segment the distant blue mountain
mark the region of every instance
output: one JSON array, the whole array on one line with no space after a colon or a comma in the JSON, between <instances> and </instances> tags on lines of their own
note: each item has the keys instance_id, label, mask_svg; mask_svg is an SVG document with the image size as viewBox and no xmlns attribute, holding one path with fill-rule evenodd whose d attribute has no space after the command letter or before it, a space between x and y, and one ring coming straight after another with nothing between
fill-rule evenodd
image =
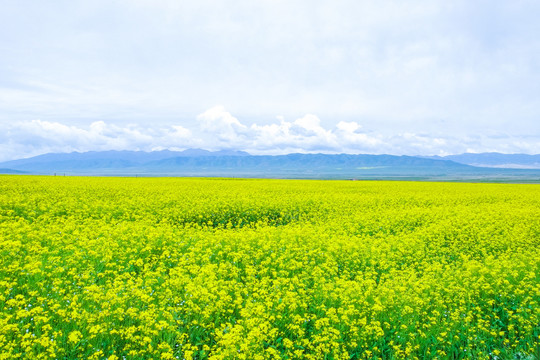
<instances>
[{"instance_id":1,"label":"distant blue mountain","mask_svg":"<svg viewBox=\"0 0 540 360\"><path fill-rule=\"evenodd\" d=\"M181 168L188 167L237 168L265 168L272 169L277 168L304 169L316 169L330 167L401 167L420 166L436 168L468 168L468 166L449 161L426 159L408 156L378 155L358 155L340 154L336 155L322 154L289 154L272 156L267 155L255 156L241 156L183 157L176 157L150 162L146 166L150 168Z\"/></svg>"},{"instance_id":2,"label":"distant blue mountain","mask_svg":"<svg viewBox=\"0 0 540 360\"><path fill-rule=\"evenodd\" d=\"M23 171L10 169L4 168L0 168L0 174L26 174L28 173Z\"/></svg>"},{"instance_id":3,"label":"distant blue mountain","mask_svg":"<svg viewBox=\"0 0 540 360\"><path fill-rule=\"evenodd\" d=\"M441 157L439 156L423 157L428 158L442 160L448 160L463 164L481 167L517 168L540 169L540 154L536 155L520 154L505 154L493 152L489 153L467 153L456 155L452 155Z\"/></svg>"},{"instance_id":4,"label":"distant blue mountain","mask_svg":"<svg viewBox=\"0 0 540 360\"><path fill-rule=\"evenodd\" d=\"M280 178L321 178L396 179L430 179L434 180L463 179L527 179L533 181L540 181L540 170L500 169L474 167L448 158L383 155L317 154L293 154L273 156L255 156L245 152L232 150L212 152L200 149L189 149L184 151L171 151L167 150L151 152L133 151L114 151L50 154L0 163L0 168L32 174L49 174L64 173L70 175L167 176L206 176ZM457 160L465 161L458 157Z\"/></svg>"},{"instance_id":5,"label":"distant blue mountain","mask_svg":"<svg viewBox=\"0 0 540 360\"><path fill-rule=\"evenodd\" d=\"M12 169L24 170L32 172L49 172L56 168L60 171L65 171L89 169L119 169L141 165L149 162L176 157L198 157L229 156L249 156L249 154L242 151L224 150L213 152L200 149L188 149L183 151L172 151L168 150L148 152L140 151L96 151L82 152L60 153L51 153L40 155L34 157L15 160L0 163L4 167Z\"/></svg>"}]
</instances>

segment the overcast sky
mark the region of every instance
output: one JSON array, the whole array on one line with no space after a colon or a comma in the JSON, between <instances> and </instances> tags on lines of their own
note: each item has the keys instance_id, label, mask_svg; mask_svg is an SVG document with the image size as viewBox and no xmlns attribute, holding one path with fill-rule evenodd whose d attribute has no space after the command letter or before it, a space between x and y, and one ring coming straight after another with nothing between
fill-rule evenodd
<instances>
[{"instance_id":1,"label":"overcast sky","mask_svg":"<svg viewBox=\"0 0 540 360\"><path fill-rule=\"evenodd\" d=\"M201 0L50 1L0 0L0 161L52 152L99 150L152 150L197 147L213 150L234 148L257 154L276 154L294 152L421 154L443 154L486 151L540 153L540 1L474 1L248 0L211 1Z\"/></svg>"}]
</instances>

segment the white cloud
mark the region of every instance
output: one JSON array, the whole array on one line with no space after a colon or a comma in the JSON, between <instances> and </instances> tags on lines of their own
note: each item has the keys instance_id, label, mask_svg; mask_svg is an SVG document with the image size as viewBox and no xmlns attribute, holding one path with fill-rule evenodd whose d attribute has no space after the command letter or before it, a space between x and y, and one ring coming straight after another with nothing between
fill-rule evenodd
<instances>
[{"instance_id":1,"label":"white cloud","mask_svg":"<svg viewBox=\"0 0 540 360\"><path fill-rule=\"evenodd\" d=\"M236 143L240 146L246 133L247 127L242 124L222 106L216 106L209 109L196 117L200 125L202 131L215 136L214 140L216 140L218 144L223 144Z\"/></svg>"},{"instance_id":2,"label":"white cloud","mask_svg":"<svg viewBox=\"0 0 540 360\"><path fill-rule=\"evenodd\" d=\"M340 143L350 149L356 149L356 151L362 150L367 151L377 151L377 148L383 146L384 142L380 136L371 136L361 131L362 126L356 122L346 122L340 121L336 127L336 133L340 141Z\"/></svg>"},{"instance_id":3,"label":"white cloud","mask_svg":"<svg viewBox=\"0 0 540 360\"><path fill-rule=\"evenodd\" d=\"M323 127L320 118L313 114L308 114L289 122L282 116L277 117L278 122L260 125L259 124L245 125L221 106L216 106L198 116L202 130L211 137L199 139L210 149L240 149L256 154L281 154L294 152L358 153L409 155L444 155L461 153L473 148L484 151L540 153L540 136L533 136L524 141L522 136L513 136L505 134L496 136L482 135L458 137L450 134L432 133L417 133L409 132L387 135L365 130L362 125L355 121L339 121L335 127Z\"/></svg>"},{"instance_id":4,"label":"white cloud","mask_svg":"<svg viewBox=\"0 0 540 360\"><path fill-rule=\"evenodd\" d=\"M132 124L121 126L102 121L95 121L85 127L68 125L62 123L38 120L23 122L15 122L9 125L0 125L0 161L32 156L49 152L93 151L106 150L138 150L149 151L167 149L178 150L189 148L202 148L211 150L230 149L244 150L254 154L283 154L295 152L352 153L411 155L446 155L467 152L481 152L494 151L512 153L540 153L540 135L515 136L500 132L489 134L456 137L450 134L406 132L388 135L365 129L358 121L340 121L333 127L324 127L319 117L313 114L308 114L288 122L282 115L272 123L247 125L227 111L224 106L215 106L197 116L197 125L191 129L178 125L166 126L143 126Z\"/></svg>"},{"instance_id":5,"label":"white cloud","mask_svg":"<svg viewBox=\"0 0 540 360\"><path fill-rule=\"evenodd\" d=\"M255 124L250 127L250 131L252 135L252 141L250 145L255 151L285 152L326 151L335 151L337 147L335 134L330 130L323 128L320 124L320 119L311 113L306 115L291 122L285 121L283 117L279 118L280 122L266 125L259 125Z\"/></svg>"},{"instance_id":6,"label":"white cloud","mask_svg":"<svg viewBox=\"0 0 540 360\"><path fill-rule=\"evenodd\" d=\"M128 125L123 127L101 121L93 122L87 127L68 126L62 123L36 120L25 122L19 122L9 125L0 126L0 152L2 156L0 160L6 160L36 155L51 152L93 151L106 150L143 150L148 151L167 148L182 149L202 145L193 139L191 131L181 126L174 126L166 128L144 128L134 125Z\"/></svg>"}]
</instances>

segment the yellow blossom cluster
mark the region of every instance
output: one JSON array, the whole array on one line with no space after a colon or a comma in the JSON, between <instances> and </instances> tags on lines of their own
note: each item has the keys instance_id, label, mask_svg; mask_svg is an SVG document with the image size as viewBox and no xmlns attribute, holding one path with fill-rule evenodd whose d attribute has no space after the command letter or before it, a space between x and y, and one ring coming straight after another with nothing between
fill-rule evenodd
<instances>
[{"instance_id":1,"label":"yellow blossom cluster","mask_svg":"<svg viewBox=\"0 0 540 360\"><path fill-rule=\"evenodd\" d=\"M0 176L0 359L341 359L525 359L540 351L540 185L405 182L147 178Z\"/></svg>"}]
</instances>

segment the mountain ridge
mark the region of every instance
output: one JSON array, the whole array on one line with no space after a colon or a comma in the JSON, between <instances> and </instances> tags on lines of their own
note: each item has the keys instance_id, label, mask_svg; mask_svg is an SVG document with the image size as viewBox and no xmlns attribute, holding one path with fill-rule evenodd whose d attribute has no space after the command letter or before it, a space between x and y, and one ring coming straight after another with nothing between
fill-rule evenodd
<instances>
[{"instance_id":1,"label":"mountain ridge","mask_svg":"<svg viewBox=\"0 0 540 360\"><path fill-rule=\"evenodd\" d=\"M103 151L60 153L52 153L0 163L0 167L13 172L50 175L60 173L72 175L159 176L214 176L237 177L320 178L336 178L431 179L500 177L524 177L540 180L540 170L508 169L496 169L497 164L487 168L476 167L462 162L471 159L477 160L479 156L494 157L493 153L489 155L473 154L477 157L453 155L444 157L436 156L429 157L423 156L355 154L311 154L295 153L283 155L252 155L243 151L231 150L211 151L200 149L189 149L182 151L174 151L166 150L150 152L138 151ZM532 155L533 161L528 158L529 163L536 160L536 155Z\"/></svg>"},{"instance_id":2,"label":"mountain ridge","mask_svg":"<svg viewBox=\"0 0 540 360\"><path fill-rule=\"evenodd\" d=\"M419 157L444 160L449 160L460 163L480 167L511 168L534 169L540 169L540 154L523 154L521 153L509 154L494 152L487 152L485 153L467 153L443 156L419 156Z\"/></svg>"}]
</instances>

